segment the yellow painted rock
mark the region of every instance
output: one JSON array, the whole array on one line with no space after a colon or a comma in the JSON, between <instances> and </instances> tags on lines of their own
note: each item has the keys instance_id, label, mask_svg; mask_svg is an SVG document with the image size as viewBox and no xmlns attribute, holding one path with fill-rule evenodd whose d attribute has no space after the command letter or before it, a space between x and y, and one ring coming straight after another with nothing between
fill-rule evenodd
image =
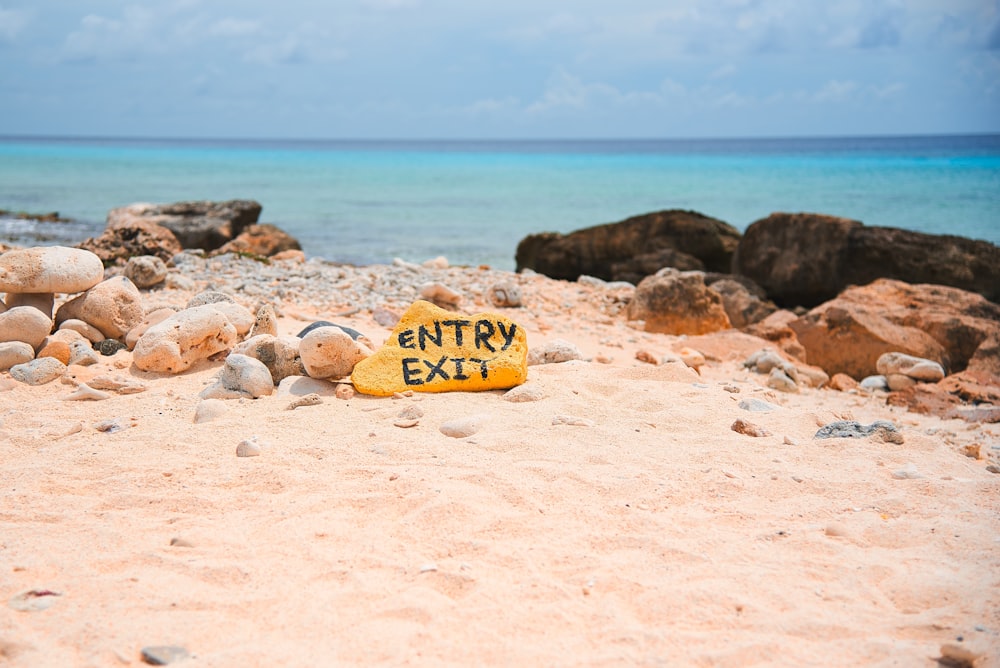
<instances>
[{"instance_id":1,"label":"yellow painted rock","mask_svg":"<svg viewBox=\"0 0 1000 668\"><path fill-rule=\"evenodd\" d=\"M362 393L379 396L387 396L407 390L424 392L473 391L511 388L524 382L527 375L527 339L524 329L509 319L494 313L484 313L466 316L442 309L428 302L420 300L413 303L397 324L386 344L374 354L358 363L351 374L355 388Z\"/></svg>"}]
</instances>

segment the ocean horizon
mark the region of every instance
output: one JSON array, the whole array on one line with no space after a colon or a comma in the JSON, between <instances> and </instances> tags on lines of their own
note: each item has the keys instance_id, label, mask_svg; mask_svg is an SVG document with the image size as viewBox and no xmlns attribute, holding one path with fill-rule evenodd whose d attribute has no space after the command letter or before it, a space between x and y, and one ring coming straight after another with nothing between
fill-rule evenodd
<instances>
[{"instance_id":1,"label":"ocean horizon","mask_svg":"<svg viewBox=\"0 0 1000 668\"><path fill-rule=\"evenodd\" d=\"M418 262L442 254L453 263L513 269L516 244L527 234L546 231L566 232L663 209L690 209L725 221L740 230L775 211L822 213L856 219L870 225L968 237L1000 244L1000 134L979 135L688 139L526 139L522 140L338 139L202 139L0 136L0 209L35 213L58 212L72 223L45 223L0 216L0 239L13 243L76 243L101 232L108 210L134 202L253 199L263 204L261 222L273 223L298 238L308 256L353 264L386 263L397 257Z\"/></svg>"}]
</instances>

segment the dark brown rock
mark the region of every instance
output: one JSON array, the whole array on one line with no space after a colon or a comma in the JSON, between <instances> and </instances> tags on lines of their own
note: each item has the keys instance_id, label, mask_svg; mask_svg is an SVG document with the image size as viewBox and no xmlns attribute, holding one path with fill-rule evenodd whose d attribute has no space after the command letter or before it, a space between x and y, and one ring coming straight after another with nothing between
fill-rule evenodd
<instances>
[{"instance_id":1,"label":"dark brown rock","mask_svg":"<svg viewBox=\"0 0 1000 668\"><path fill-rule=\"evenodd\" d=\"M627 281L635 284L664 267L672 267L683 270L702 269L719 272L730 272L732 255L740 239L739 231L725 222L692 211L668 210L633 217L623 221L578 230L566 235L551 232L529 235L519 243L516 254L517 270L530 269L557 279L575 280L584 274L610 281Z\"/></svg>"},{"instance_id":2,"label":"dark brown rock","mask_svg":"<svg viewBox=\"0 0 1000 668\"><path fill-rule=\"evenodd\" d=\"M232 240L251 225L257 222L262 208L260 204L251 200L231 200L222 202L202 201L192 201L163 204L138 203L114 209L108 213L108 224L145 220L165 227L174 233L183 248L199 248L208 251L213 250Z\"/></svg>"},{"instance_id":3,"label":"dark brown rock","mask_svg":"<svg viewBox=\"0 0 1000 668\"><path fill-rule=\"evenodd\" d=\"M788 324L806 350L806 360L831 374L844 373L858 380L876 373L876 361L886 352L900 352L936 361L949 373L964 370L975 357L977 368L988 369L999 362L994 338L1000 331L1000 306L977 294L939 285L912 285L889 279L880 279L866 286L849 288L835 299L821 305Z\"/></svg>"},{"instance_id":4,"label":"dark brown rock","mask_svg":"<svg viewBox=\"0 0 1000 668\"><path fill-rule=\"evenodd\" d=\"M912 283L931 283L954 287L981 294L992 301L1000 301L1000 247L988 242L947 235L934 235L892 228L866 226L858 221L818 214L800 213L775 213L750 225L745 232L734 257L734 272L750 277L762 286L776 303L785 306L799 305L812 306L833 298L849 285L866 284L878 278L892 278Z\"/></svg>"},{"instance_id":5,"label":"dark brown rock","mask_svg":"<svg viewBox=\"0 0 1000 668\"><path fill-rule=\"evenodd\" d=\"M663 269L653 276L647 277L640 282L628 307L628 320L642 320L646 331L659 332L676 335L698 335L731 328L731 324L724 308L720 295L706 287L702 272L680 272L674 269Z\"/></svg>"},{"instance_id":6,"label":"dark brown rock","mask_svg":"<svg viewBox=\"0 0 1000 668\"><path fill-rule=\"evenodd\" d=\"M292 250L301 250L301 246L298 240L272 224L252 224L235 238L211 253L213 255L231 252L238 253L247 253L259 256L270 257L282 252Z\"/></svg>"},{"instance_id":7,"label":"dark brown rock","mask_svg":"<svg viewBox=\"0 0 1000 668\"><path fill-rule=\"evenodd\" d=\"M76 247L94 252L106 266L123 263L133 256L155 256L166 262L183 249L174 234L169 230L152 222L140 219L117 220L109 224L100 236L86 239Z\"/></svg>"}]
</instances>

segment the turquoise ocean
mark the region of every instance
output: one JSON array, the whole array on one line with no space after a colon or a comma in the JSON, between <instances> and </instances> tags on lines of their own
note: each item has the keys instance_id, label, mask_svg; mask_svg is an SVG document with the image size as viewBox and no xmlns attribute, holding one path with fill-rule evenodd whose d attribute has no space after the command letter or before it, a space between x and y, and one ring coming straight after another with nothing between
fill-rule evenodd
<instances>
[{"instance_id":1,"label":"turquoise ocean","mask_svg":"<svg viewBox=\"0 0 1000 668\"><path fill-rule=\"evenodd\" d=\"M248 198L263 204L262 221L278 225L299 239L308 256L355 264L386 263L397 257L417 262L443 254L454 264L484 265L513 270L516 243L527 234L544 231L569 231L661 209L688 208L725 221L741 229L774 211L808 211L853 218L867 224L970 237L1000 244L1000 135L842 138L584 141L313 141L0 138L0 209L38 213L56 211L75 222L55 224L0 218L0 240L15 243L74 243L101 232L108 209L134 202Z\"/></svg>"}]
</instances>

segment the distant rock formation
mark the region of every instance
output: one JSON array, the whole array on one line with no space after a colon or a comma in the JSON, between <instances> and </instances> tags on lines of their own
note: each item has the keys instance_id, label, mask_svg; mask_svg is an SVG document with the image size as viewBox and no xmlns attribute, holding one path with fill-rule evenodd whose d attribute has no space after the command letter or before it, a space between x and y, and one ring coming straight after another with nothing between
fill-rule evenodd
<instances>
[{"instance_id":1,"label":"distant rock formation","mask_svg":"<svg viewBox=\"0 0 1000 668\"><path fill-rule=\"evenodd\" d=\"M1000 301L1000 247L988 242L947 235L934 235L893 228L869 227L858 221L819 214L803 213L775 213L750 225L740 241L734 257L733 271L750 278L764 288L770 298L782 306L814 306L835 297L849 285L863 285L880 278L890 278L916 284L938 284L978 293L995 302Z\"/></svg>"},{"instance_id":2,"label":"distant rock formation","mask_svg":"<svg viewBox=\"0 0 1000 668\"><path fill-rule=\"evenodd\" d=\"M121 218L111 222L98 237L89 238L78 244L77 248L87 250L97 255L105 266L126 262L129 258L139 256L154 256L165 262L169 261L174 255L182 250L181 245L173 233L166 228L141 218Z\"/></svg>"},{"instance_id":3,"label":"distant rock formation","mask_svg":"<svg viewBox=\"0 0 1000 668\"><path fill-rule=\"evenodd\" d=\"M666 266L682 270L703 270L727 273L731 271L732 256L741 237L737 229L724 222L693 211L667 210L633 217L623 221L578 230L566 235L550 232L530 235L521 240L516 251L516 270L530 269L553 278L575 281L580 275L588 275L610 281L627 281L635 284Z\"/></svg>"},{"instance_id":4,"label":"distant rock formation","mask_svg":"<svg viewBox=\"0 0 1000 668\"><path fill-rule=\"evenodd\" d=\"M134 221L138 219L157 224L170 230L184 248L195 248L211 251L234 239L249 226L257 222L262 209L258 202L251 200L231 200L222 202L204 201L189 201L166 204L135 203L111 210L108 215L108 226Z\"/></svg>"}]
</instances>

